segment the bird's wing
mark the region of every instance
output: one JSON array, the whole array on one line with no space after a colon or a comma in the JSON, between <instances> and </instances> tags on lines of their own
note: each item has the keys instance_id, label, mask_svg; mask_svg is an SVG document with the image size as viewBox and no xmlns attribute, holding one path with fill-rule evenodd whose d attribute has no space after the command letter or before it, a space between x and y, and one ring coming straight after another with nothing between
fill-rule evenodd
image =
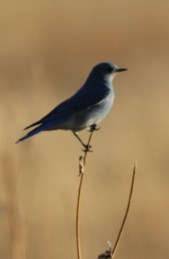
<instances>
[{"instance_id":1,"label":"bird's wing","mask_svg":"<svg viewBox=\"0 0 169 259\"><path fill-rule=\"evenodd\" d=\"M38 121L26 127L25 129L27 129L34 126L45 123L46 121L51 120L65 116L66 116L75 112L83 110L95 104L96 104L102 100L110 93L110 89L107 87L101 86L97 87L95 86L92 90L92 86L90 87L83 87L70 98L64 101L57 106L49 113Z\"/></svg>"}]
</instances>

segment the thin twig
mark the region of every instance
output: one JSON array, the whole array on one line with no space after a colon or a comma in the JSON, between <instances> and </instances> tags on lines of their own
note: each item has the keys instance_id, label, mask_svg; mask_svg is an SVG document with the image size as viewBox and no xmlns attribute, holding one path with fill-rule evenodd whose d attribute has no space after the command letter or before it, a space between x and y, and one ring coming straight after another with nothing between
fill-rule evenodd
<instances>
[{"instance_id":1,"label":"thin twig","mask_svg":"<svg viewBox=\"0 0 169 259\"><path fill-rule=\"evenodd\" d=\"M121 224L113 249L112 250L112 246L109 240L108 243L107 241L109 249L107 250L103 253L98 256L98 259L110 259L114 257L117 250L118 245L123 231L124 229L125 223L129 212L131 201L132 196L133 192L135 178L136 170L136 162L133 169L133 170L131 183L129 195L128 200L127 206L125 212L124 217Z\"/></svg>"},{"instance_id":2,"label":"thin twig","mask_svg":"<svg viewBox=\"0 0 169 259\"><path fill-rule=\"evenodd\" d=\"M84 151L84 156L79 158L79 173L80 179L78 191L77 200L76 217L76 238L77 254L77 258L80 259L81 259L81 252L80 235L80 216L79 218L80 210L80 203L82 187L84 176L85 165L86 163L87 153L91 150L87 149L85 150ZM91 139L93 134L94 130L91 129L89 137L87 144L87 146L90 146Z\"/></svg>"},{"instance_id":3,"label":"thin twig","mask_svg":"<svg viewBox=\"0 0 169 259\"><path fill-rule=\"evenodd\" d=\"M115 244L112 251L112 258L113 258L116 252L118 244L119 244L119 241L123 231L124 227L128 214L130 207L131 201L133 190L135 177L136 169L136 162L133 169L133 172L132 177L130 190L129 194L128 201L124 217L120 228L119 231Z\"/></svg>"}]
</instances>

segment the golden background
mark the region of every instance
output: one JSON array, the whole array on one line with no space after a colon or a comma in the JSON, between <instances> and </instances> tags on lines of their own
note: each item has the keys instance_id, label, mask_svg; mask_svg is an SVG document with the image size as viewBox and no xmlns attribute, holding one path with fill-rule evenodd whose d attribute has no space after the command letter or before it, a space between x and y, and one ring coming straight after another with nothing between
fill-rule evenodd
<instances>
[{"instance_id":1,"label":"golden background","mask_svg":"<svg viewBox=\"0 0 169 259\"><path fill-rule=\"evenodd\" d=\"M94 152L89 154L87 163L85 179L83 187L81 209L81 242L83 258L94 259L107 248L106 241L114 242L125 210L134 162L139 161L132 203L121 241L115 258L160 259L169 258L168 242L169 236L169 95L169 1L124 0L80 1L76 0L68 1L42 1L38 0L20 1L1 1L0 7L0 116L1 120L0 137L0 259L33 259L76 258L75 233L75 214L78 183L78 158L82 154L80 145L70 132L59 131L40 134L22 143L15 145L15 141L24 134L21 129L46 114L57 104L74 93L83 83L92 67L102 61L110 61L122 67L127 67L128 71L117 76L114 82L116 96L114 106L111 112L101 125L101 130L94 133L92 141ZM87 139L88 133L84 132L80 135Z\"/></svg>"}]
</instances>

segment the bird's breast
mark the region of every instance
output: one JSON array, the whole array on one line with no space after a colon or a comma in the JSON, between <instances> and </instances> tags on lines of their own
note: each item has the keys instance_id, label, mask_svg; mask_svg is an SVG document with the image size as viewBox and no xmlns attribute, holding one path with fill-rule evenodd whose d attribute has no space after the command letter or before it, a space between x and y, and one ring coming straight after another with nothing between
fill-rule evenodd
<instances>
[{"instance_id":1,"label":"bird's breast","mask_svg":"<svg viewBox=\"0 0 169 259\"><path fill-rule=\"evenodd\" d=\"M114 97L114 93L115 92L111 91L108 96L107 95L104 99L97 103L88 107L85 109L75 113L72 118L72 127L76 130L74 131L78 131L88 127L94 124L97 124L101 122L107 115L111 109L113 103Z\"/></svg>"}]
</instances>

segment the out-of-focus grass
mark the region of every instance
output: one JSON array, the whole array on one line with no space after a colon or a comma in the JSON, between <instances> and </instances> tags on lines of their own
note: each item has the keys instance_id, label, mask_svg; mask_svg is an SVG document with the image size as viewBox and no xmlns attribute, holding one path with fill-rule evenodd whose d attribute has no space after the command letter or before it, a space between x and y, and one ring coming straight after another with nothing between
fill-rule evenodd
<instances>
[{"instance_id":1,"label":"out-of-focus grass","mask_svg":"<svg viewBox=\"0 0 169 259\"><path fill-rule=\"evenodd\" d=\"M85 258L95 258L105 247L106 240L114 240L125 208L134 159L138 159L138 170L132 206L118 252L118 258L168 258L169 213L168 204L169 190L168 186L169 178L168 142L169 122L168 116L169 82L168 72L169 62L168 55L169 31L168 2L140 1L105 1L94 3L89 2L67 1L17 1L13 2L5 1L1 3L0 16L1 39L0 58L0 116L1 120L0 137L0 165L1 169L0 194L0 226L2 235L0 237L0 258L17 258L24 258L24 253L31 259L61 258L65 257L76 258L75 241L75 211L78 180L78 159L81 148L70 132L60 131L40 134L31 140L15 145L15 141L24 133L20 130L33 121L41 117L62 100L74 93L83 82L94 63L107 60L128 68L127 72L115 79L114 83L116 95L115 104L111 113L101 125L101 130L94 134L93 141L94 152L89 156L82 200L82 252ZM10 227L18 221L19 237L12 234ZM10 217L9 204L15 205L13 209L18 219ZM12 194L5 178L11 175ZM83 137L88 133L82 133Z\"/></svg>"}]
</instances>

